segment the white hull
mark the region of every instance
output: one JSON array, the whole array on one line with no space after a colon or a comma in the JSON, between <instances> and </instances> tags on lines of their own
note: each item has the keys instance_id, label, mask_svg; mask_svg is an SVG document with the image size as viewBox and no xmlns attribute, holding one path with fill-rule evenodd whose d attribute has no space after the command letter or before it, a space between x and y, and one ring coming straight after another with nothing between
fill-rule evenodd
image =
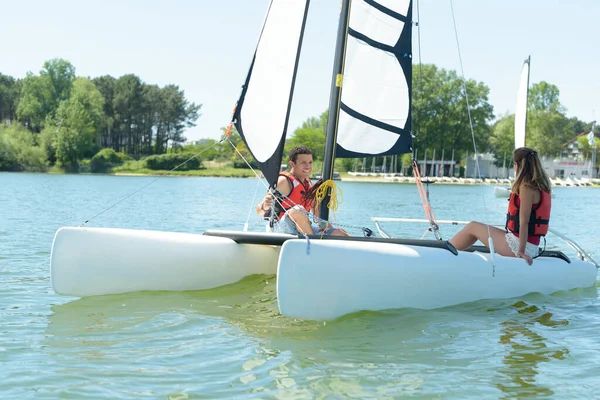
<instances>
[{"instance_id":1,"label":"white hull","mask_svg":"<svg viewBox=\"0 0 600 400\"><path fill-rule=\"evenodd\" d=\"M240 244L228 238L182 233L104 228L61 228L56 232L51 253L51 274L53 289L60 294L82 297L87 296L122 293L147 290L160 290L179 291L208 289L236 282L251 274L275 274L280 246Z\"/></svg>"},{"instance_id":2,"label":"white hull","mask_svg":"<svg viewBox=\"0 0 600 400\"><path fill-rule=\"evenodd\" d=\"M501 187L496 186L495 188L494 186L494 193L495 197L502 198L509 198L510 196L511 191L509 188Z\"/></svg>"},{"instance_id":3,"label":"white hull","mask_svg":"<svg viewBox=\"0 0 600 400\"><path fill-rule=\"evenodd\" d=\"M61 228L56 232L51 255L51 276L54 290L60 294L80 297L150 290L184 291L209 289L234 283L249 275L277 273L277 294L281 314L291 317L318 320L330 320L346 314L362 310L378 310L407 307L429 309L492 298L511 298L534 292L549 294L557 291L593 286L596 280L596 268L594 264L573 259L570 264L559 258L539 257L530 268L523 260L494 255L496 265L494 277L490 254L461 252L456 255L446 249L354 239L304 240L285 235L220 231L206 235L151 231L102 228Z\"/></svg>"},{"instance_id":4,"label":"white hull","mask_svg":"<svg viewBox=\"0 0 600 400\"><path fill-rule=\"evenodd\" d=\"M543 257L537 258L532 266L528 266L524 260L495 255L495 274L490 254L461 252L456 255L444 249L374 242L370 243L337 240L311 241L308 249L306 240L288 240L282 247L279 261L277 287L279 307L282 314L290 317L317 320L331 320L346 314L363 310L378 310L400 308L432 309L485 299L516 297L535 292L549 294L559 291L593 286L596 281L597 270L594 264L575 259L569 263L557 258Z\"/></svg>"}]
</instances>

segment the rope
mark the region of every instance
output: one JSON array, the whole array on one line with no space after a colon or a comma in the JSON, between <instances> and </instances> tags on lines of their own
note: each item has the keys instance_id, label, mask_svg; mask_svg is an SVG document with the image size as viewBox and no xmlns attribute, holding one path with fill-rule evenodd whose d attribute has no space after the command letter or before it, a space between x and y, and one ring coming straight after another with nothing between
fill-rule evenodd
<instances>
[{"instance_id":1,"label":"rope","mask_svg":"<svg viewBox=\"0 0 600 400\"><path fill-rule=\"evenodd\" d=\"M330 190L330 198L327 204L328 209L333 212L337 211L339 204L343 203L343 195L341 189L337 186L333 180L328 180L323 182L322 182L316 192L315 198L318 203L320 203L324 200L327 195L329 188ZM338 196L339 196L341 200L338 200Z\"/></svg>"},{"instance_id":2,"label":"rope","mask_svg":"<svg viewBox=\"0 0 600 400\"><path fill-rule=\"evenodd\" d=\"M414 158L413 161L413 170L415 175L415 179L420 197L422 202L426 217L430 224L433 232L437 239L442 240L441 236L439 232L439 227L436 220L427 195L426 196L426 191L423 185L417 162Z\"/></svg>"},{"instance_id":3,"label":"rope","mask_svg":"<svg viewBox=\"0 0 600 400\"><path fill-rule=\"evenodd\" d=\"M453 4L453 0L450 0L451 9L458 53L461 71L463 87L469 120L469 122L475 155L475 162L479 179L481 180L481 173L478 158L478 153L475 138L470 107L462 59L455 16ZM495 269L494 246L491 235L490 226L486 224L488 235L488 242L490 246L490 252L492 260L493 269L493 273L495 276ZM484 207L484 209L487 209L482 181L480 184L480 192Z\"/></svg>"}]
</instances>

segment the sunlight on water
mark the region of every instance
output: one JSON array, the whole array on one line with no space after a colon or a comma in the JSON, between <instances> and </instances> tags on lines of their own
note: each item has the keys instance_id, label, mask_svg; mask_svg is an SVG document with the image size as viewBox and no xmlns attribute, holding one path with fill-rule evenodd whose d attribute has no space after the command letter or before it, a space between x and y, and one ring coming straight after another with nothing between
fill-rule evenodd
<instances>
[{"instance_id":1,"label":"sunlight on water","mask_svg":"<svg viewBox=\"0 0 600 400\"><path fill-rule=\"evenodd\" d=\"M51 288L48 264L52 236L59 226L79 224L136 187L145 184L148 178L10 174L0 174L0 185L14 195L1 197L0 239L0 392L2 398L179 399L210 398L396 398L408 395L421 398L592 398L598 393L600 368L598 287L546 296L532 294L518 299L485 301L428 311L407 309L356 313L328 323L295 320L278 314L275 276L255 275L235 284L207 291L175 292L143 292L78 299L56 295ZM255 180L168 178L151 185L145 193L93 220L91 225L198 232L208 229L241 229L249 210L239 204L240 193L254 193ZM370 226L370 216L423 217L414 186L341 183L346 201L339 207L338 220L354 227ZM557 189L552 224L598 255L598 226L589 226L591 216L599 215L598 189ZM439 186L431 188L432 203L439 219L502 219L507 202L492 197L492 187L484 187L485 205L481 200L481 187ZM422 235L423 230L401 226L388 226L398 234ZM567 247L549 238L549 246L572 253ZM256 231L262 228L254 216L248 221ZM250 208L254 200L245 197ZM465 207L468 197L474 204Z\"/></svg>"}]
</instances>

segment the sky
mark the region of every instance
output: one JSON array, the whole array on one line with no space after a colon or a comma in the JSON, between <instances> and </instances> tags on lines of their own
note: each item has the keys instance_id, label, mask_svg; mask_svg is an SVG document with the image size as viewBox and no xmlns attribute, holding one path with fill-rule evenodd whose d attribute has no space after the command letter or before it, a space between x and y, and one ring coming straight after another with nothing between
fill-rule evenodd
<instances>
[{"instance_id":1,"label":"sky","mask_svg":"<svg viewBox=\"0 0 600 400\"><path fill-rule=\"evenodd\" d=\"M245 79L269 2L264 0L72 0L0 0L0 72L21 79L29 71L38 74L45 61L54 58L64 58L74 65L78 76L95 77L108 74L117 77L131 72L147 83L160 85L175 84L185 91L187 100L203 106L197 125L184 133L188 140L221 137L220 128L227 125ZM453 4L465 77L484 82L490 89L489 102L493 105L496 116L514 112L520 71L524 60L531 54L531 84L544 80L559 87L561 103L567 108L567 114L585 121L600 120L600 0L453 0ZM303 44L289 126L293 130L309 117L320 115L328 106L337 24L340 7L340 0L312 0ZM420 34L420 58L417 29L413 30L413 63L431 63L461 73L450 0L419 0ZM415 0L413 19L417 19Z\"/></svg>"}]
</instances>

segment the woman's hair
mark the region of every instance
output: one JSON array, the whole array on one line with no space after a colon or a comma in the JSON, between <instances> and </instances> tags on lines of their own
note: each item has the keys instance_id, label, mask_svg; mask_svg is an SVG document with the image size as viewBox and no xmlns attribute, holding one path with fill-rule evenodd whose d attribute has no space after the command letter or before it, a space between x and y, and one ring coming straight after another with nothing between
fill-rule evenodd
<instances>
[{"instance_id":1,"label":"woman's hair","mask_svg":"<svg viewBox=\"0 0 600 400\"><path fill-rule=\"evenodd\" d=\"M551 183L549 178L543 168L540 160L537 151L526 147L516 148L513 154L513 160L517 165L515 181L513 183L511 189L512 192L518 195L520 186L524 185L535 189L542 190L550 194L551 192Z\"/></svg>"}]
</instances>

